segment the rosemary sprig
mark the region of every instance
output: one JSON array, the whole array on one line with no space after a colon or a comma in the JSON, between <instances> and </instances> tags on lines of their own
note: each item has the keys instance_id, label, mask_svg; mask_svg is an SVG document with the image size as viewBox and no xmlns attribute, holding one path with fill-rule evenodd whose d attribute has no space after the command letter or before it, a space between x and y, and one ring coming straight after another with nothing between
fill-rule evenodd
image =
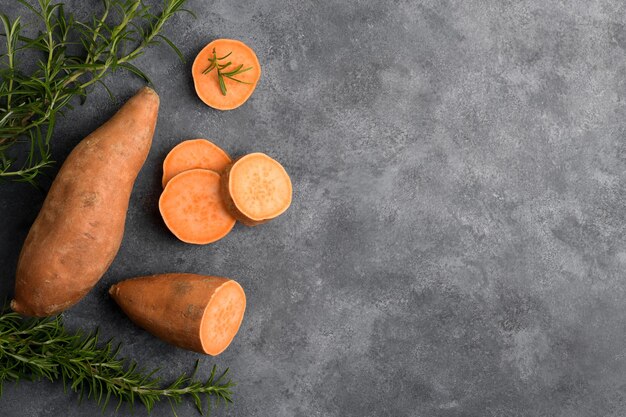
<instances>
[{"instance_id":1,"label":"rosemary sprig","mask_svg":"<svg viewBox=\"0 0 626 417\"><path fill-rule=\"evenodd\" d=\"M175 415L175 407L186 398L193 400L199 412L203 415L210 412L212 403L231 403L231 389L234 385L230 380L226 380L228 369L218 377L215 365L205 383L196 379L198 361L192 375L183 374L171 384L163 386L160 379L153 376L159 369L149 372L138 367L137 363L118 357L119 345L114 348L111 340L99 347L97 333L84 336L79 333L71 334L65 330L60 316L52 319L24 319L15 313L8 312L0 315L0 396L4 382L47 379L53 381L61 379L63 384L79 394L79 402L85 396L94 400L104 411L112 398L117 401L117 411L124 402L132 406L139 401L149 411L162 399L168 400ZM202 397L206 398L207 406L203 408Z\"/></svg>"},{"instance_id":2,"label":"rosemary sprig","mask_svg":"<svg viewBox=\"0 0 626 417\"><path fill-rule=\"evenodd\" d=\"M219 62L229 57L232 53L232 51L222 57L218 57L214 47L212 56L208 59L210 63L208 68L203 71L203 74L209 74L213 69L217 69L217 75L219 84L221 91L224 96L227 94L227 89L225 84L224 77L242 84L250 84L250 83L235 78L236 75L243 73L252 69L252 67L242 69L243 65L242 63L234 69L224 72L224 70L232 64L231 60L224 64L220 64Z\"/></svg>"},{"instance_id":3,"label":"rosemary sprig","mask_svg":"<svg viewBox=\"0 0 626 417\"><path fill-rule=\"evenodd\" d=\"M141 0L102 0L103 10L100 16L93 16L89 22L78 22L71 13L67 13L61 3L55 3L51 0L38 0L35 7L25 0L18 0L32 12L42 24L42 29L36 37L24 36L20 17L13 20L1 13L0 18L6 45L4 53L0 55L0 179L26 181L35 184L36 177L54 162L50 153L50 144L57 115L62 114L65 108L72 108L72 98L79 97L83 103L93 84L100 84L111 94L103 80L109 72L121 69L131 72L150 82L149 77L130 62L142 54L146 47L163 41L171 47L182 60L182 54L170 40L161 34L163 26L172 16L181 11L189 11L183 8L186 0L165 0L160 12L155 12ZM32 59L34 51L39 58L34 66L32 62L21 62L22 58Z\"/></svg>"}]
</instances>

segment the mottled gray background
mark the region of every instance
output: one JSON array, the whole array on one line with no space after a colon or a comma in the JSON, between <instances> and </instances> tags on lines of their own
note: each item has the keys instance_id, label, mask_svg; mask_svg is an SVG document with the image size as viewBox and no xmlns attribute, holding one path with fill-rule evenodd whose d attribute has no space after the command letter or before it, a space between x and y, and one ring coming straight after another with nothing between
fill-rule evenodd
<instances>
[{"instance_id":1,"label":"mottled gray background","mask_svg":"<svg viewBox=\"0 0 626 417\"><path fill-rule=\"evenodd\" d=\"M148 366L162 366L165 380L191 368L198 355L170 347L131 324L108 297L106 289L119 280L141 274L180 271L222 275L237 279L247 291L248 310L240 331L230 348L217 358L202 358L202 373L213 363L230 368L237 383L233 406L216 411L215 416L390 416L397 417L466 416L626 416L626 184L626 101L626 7L621 0L332 1L193 1L188 5L199 17L176 16L166 30L190 61L206 42L219 37L239 38L255 48L263 68L262 79L250 101L236 111L218 112L206 107L194 96L189 63L181 64L167 47L152 48L137 64L150 74L163 101L153 148L133 191L123 245L111 269L83 302L63 315L71 328L101 328L103 335L125 342L123 353ZM275 221L253 229L237 225L229 237L209 246L192 246L177 241L165 228L157 211L162 158L181 139L208 137L233 155L262 150L282 162L293 178L294 198L291 210ZM11 296L17 254L44 196L27 185L1 184L0 259L3 276L0 291ZM120 72L108 79L118 101L112 103L99 87L85 105L69 113L56 129L54 155L61 162L75 144L103 121L142 84L137 78ZM77 406L75 394L65 395L60 384L28 383L6 386L0 405L1 416L83 416L98 413L90 401ZM84 15L98 5L97 0L67 2ZM24 8L5 0L1 10L14 17ZM179 416L197 416L190 403L179 408ZM156 409L154 416L172 415L166 404Z\"/></svg>"}]
</instances>

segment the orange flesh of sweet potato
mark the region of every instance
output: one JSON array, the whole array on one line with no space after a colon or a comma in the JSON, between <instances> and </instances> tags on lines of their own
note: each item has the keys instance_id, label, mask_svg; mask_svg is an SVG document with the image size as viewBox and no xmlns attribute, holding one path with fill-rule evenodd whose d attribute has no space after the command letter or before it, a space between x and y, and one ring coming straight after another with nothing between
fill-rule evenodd
<instances>
[{"instance_id":1,"label":"orange flesh of sweet potato","mask_svg":"<svg viewBox=\"0 0 626 417\"><path fill-rule=\"evenodd\" d=\"M112 286L109 292L116 302L133 322L159 338L178 347L216 356L227 348L237 333L244 316L246 301L245 293L237 282L226 278L193 274L173 273L128 279Z\"/></svg>"},{"instance_id":2,"label":"orange flesh of sweet potato","mask_svg":"<svg viewBox=\"0 0 626 417\"><path fill-rule=\"evenodd\" d=\"M228 154L216 145L205 139L194 139L184 141L175 146L168 154L163 163L163 175L162 184L164 188L171 178L184 171L197 168L212 170L219 173L223 171L232 161Z\"/></svg>"},{"instance_id":3,"label":"orange flesh of sweet potato","mask_svg":"<svg viewBox=\"0 0 626 417\"><path fill-rule=\"evenodd\" d=\"M213 171L201 169L193 169L179 174L169 181L162 194L159 201L159 207L163 220L173 234L182 241L195 244L205 244L214 242L226 236L234 226L236 220L226 208L220 190L220 175Z\"/></svg>"},{"instance_id":4,"label":"orange flesh of sweet potato","mask_svg":"<svg viewBox=\"0 0 626 417\"><path fill-rule=\"evenodd\" d=\"M278 216L287 210L291 203L292 195L292 186L290 178L281 164L263 153L253 153L240 158L229 166L222 177L222 192L227 206L238 220L247 225L261 224Z\"/></svg>"},{"instance_id":5,"label":"orange flesh of sweet potato","mask_svg":"<svg viewBox=\"0 0 626 417\"><path fill-rule=\"evenodd\" d=\"M210 107L220 110L231 110L237 108L247 101L255 89L261 74L261 68L257 57L253 50L241 41L228 39L218 39L211 42L202 49L196 57L192 66L192 75L196 92L200 99ZM246 83L241 83L225 78L224 80L227 90L226 96L222 94L215 68L207 74L202 74L210 65L209 58L213 57L214 48L218 57L222 57L231 52L233 53L220 63L225 64L229 61L233 63L223 71L227 71L242 65L244 69L251 66L250 70L239 74L234 77Z\"/></svg>"},{"instance_id":6,"label":"orange flesh of sweet potato","mask_svg":"<svg viewBox=\"0 0 626 417\"><path fill-rule=\"evenodd\" d=\"M245 296L240 285L234 281L229 281L217 289L203 316L200 330L202 346L205 353L216 355L222 352L230 343L236 334L238 330L243 317L243 311L245 308Z\"/></svg>"},{"instance_id":7,"label":"orange flesh of sweet potato","mask_svg":"<svg viewBox=\"0 0 626 417\"><path fill-rule=\"evenodd\" d=\"M57 314L73 305L86 295L107 270L116 255L122 241L128 204L134 182L149 152L156 123L159 104L159 97L151 88L143 88L135 96L128 100L112 118L80 142L66 159L52 185L37 218L31 228L19 256L16 274L15 296L11 304L12 310L25 315L42 317Z\"/></svg>"}]
</instances>

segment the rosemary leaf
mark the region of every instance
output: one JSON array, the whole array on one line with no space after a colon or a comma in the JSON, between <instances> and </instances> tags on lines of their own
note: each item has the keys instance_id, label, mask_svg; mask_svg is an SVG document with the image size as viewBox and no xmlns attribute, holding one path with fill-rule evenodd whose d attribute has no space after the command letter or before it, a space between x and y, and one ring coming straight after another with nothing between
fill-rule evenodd
<instances>
[{"instance_id":1,"label":"rosemary leaf","mask_svg":"<svg viewBox=\"0 0 626 417\"><path fill-rule=\"evenodd\" d=\"M233 51L231 51L222 57L217 57L215 47L212 52L212 57L209 58L209 65L203 72L203 74L208 74L215 68L217 68L217 77L221 92L225 96L227 93L227 88L224 79L224 77L236 82L244 84L249 84L251 83L235 78L235 76L252 69L252 67L248 67L242 70L243 64L241 64L234 69L224 72L222 71L232 65L231 61L221 64L218 62L225 59L231 55Z\"/></svg>"}]
</instances>

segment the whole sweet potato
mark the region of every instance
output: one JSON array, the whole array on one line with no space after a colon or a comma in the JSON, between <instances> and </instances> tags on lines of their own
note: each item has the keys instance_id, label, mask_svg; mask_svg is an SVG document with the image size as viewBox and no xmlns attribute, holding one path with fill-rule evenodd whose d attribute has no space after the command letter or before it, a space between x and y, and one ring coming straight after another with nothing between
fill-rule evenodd
<instances>
[{"instance_id":1,"label":"whole sweet potato","mask_svg":"<svg viewBox=\"0 0 626 417\"><path fill-rule=\"evenodd\" d=\"M122 240L127 209L134 182L149 152L158 114L159 97L152 89L145 87L125 103L112 118L80 142L66 159L51 187L40 212L29 232L19 257L16 275L15 297L10 304L13 310L25 315L42 317L57 314L73 305L86 295L107 270L117 253Z\"/></svg>"}]
</instances>

